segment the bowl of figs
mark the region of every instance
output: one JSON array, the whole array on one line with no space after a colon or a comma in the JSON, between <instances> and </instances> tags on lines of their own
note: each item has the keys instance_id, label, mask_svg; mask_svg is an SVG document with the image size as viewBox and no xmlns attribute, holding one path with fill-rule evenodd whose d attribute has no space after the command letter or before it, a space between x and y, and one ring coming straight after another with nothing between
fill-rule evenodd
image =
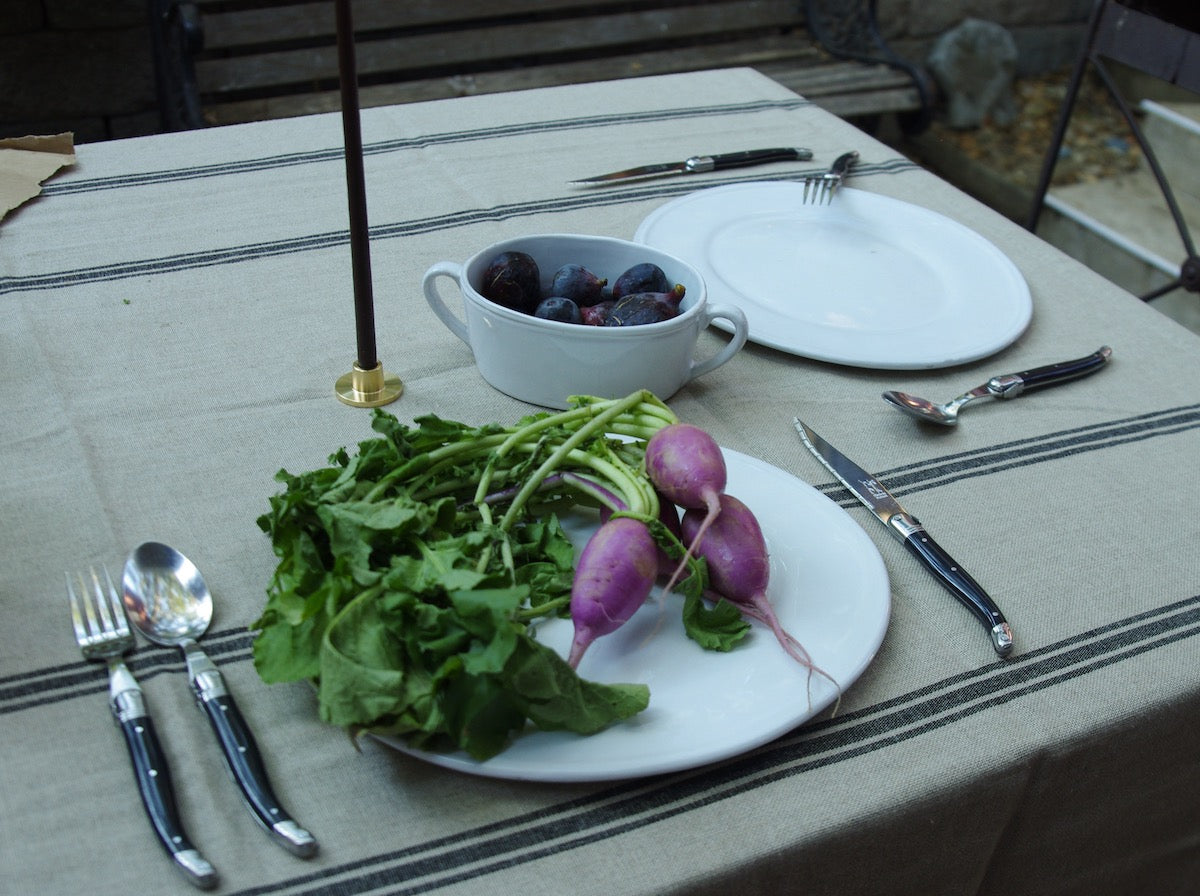
<instances>
[{"instance_id":1,"label":"bowl of figs","mask_svg":"<svg viewBox=\"0 0 1200 896\"><path fill-rule=\"evenodd\" d=\"M427 303L446 327L470 348L480 374L491 386L517 399L548 408L567 408L571 396L621 397L644 387L665 401L688 382L725 364L745 343L748 331L746 317L737 306L709 304L702 275L688 263L654 248L607 236L540 234L512 238L483 248L463 263L445 261L432 264L422 279ZM716 320L723 321L730 338L702 359L695 358L699 336ZM448 279L461 297L461 314L455 312L438 288Z\"/></svg>"}]
</instances>

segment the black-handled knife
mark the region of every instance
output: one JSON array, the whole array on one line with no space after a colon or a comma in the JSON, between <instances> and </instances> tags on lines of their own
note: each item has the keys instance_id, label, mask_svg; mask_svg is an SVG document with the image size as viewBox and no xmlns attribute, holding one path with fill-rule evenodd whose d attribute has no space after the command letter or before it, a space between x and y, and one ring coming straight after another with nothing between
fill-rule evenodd
<instances>
[{"instance_id":1,"label":"black-handled knife","mask_svg":"<svg viewBox=\"0 0 1200 896\"><path fill-rule=\"evenodd\" d=\"M871 511L938 579L942 584L980 620L988 631L997 655L1006 656L1012 651L1013 639L1011 628L999 608L983 588L944 550L933 539L918 520L907 512L875 477L865 471L832 446L796 417L794 423L803 441L817 459Z\"/></svg>"},{"instance_id":2,"label":"black-handled knife","mask_svg":"<svg viewBox=\"0 0 1200 896\"><path fill-rule=\"evenodd\" d=\"M595 184L632 179L678 174L694 174L781 161L802 161L811 159L813 154L811 150L803 148L768 148L720 154L694 156L681 161L645 165L571 181L575 184Z\"/></svg>"}]
</instances>

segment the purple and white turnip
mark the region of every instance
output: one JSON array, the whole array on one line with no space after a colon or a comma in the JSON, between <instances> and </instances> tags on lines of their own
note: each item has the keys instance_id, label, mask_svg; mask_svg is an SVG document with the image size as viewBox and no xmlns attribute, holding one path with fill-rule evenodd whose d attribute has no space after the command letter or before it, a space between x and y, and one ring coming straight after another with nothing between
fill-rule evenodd
<instances>
[{"instance_id":1,"label":"purple and white turnip","mask_svg":"<svg viewBox=\"0 0 1200 896\"><path fill-rule=\"evenodd\" d=\"M734 604L746 615L767 625L788 654L812 673L820 675L838 687L837 682L814 663L804 646L784 628L767 597L770 573L770 560L765 540L756 517L743 502L728 493L718 498L719 512L710 520L706 512L696 509L685 511L681 523L685 540L693 552L706 561L711 594L715 598L723 597Z\"/></svg>"},{"instance_id":2,"label":"purple and white turnip","mask_svg":"<svg viewBox=\"0 0 1200 896\"><path fill-rule=\"evenodd\" d=\"M658 547L645 522L633 518L617 516L602 524L587 542L577 563L571 591L570 612L574 628L574 635L567 662L575 669L588 647L599 637L612 633L629 620L648 597L655 582L659 567Z\"/></svg>"},{"instance_id":3,"label":"purple and white turnip","mask_svg":"<svg viewBox=\"0 0 1200 896\"><path fill-rule=\"evenodd\" d=\"M704 510L704 519L696 533L685 541L686 551L673 572L664 590L669 593L681 576L692 553L692 544L716 518L720 510L719 497L724 492L727 481L727 470L723 454L714 439L700 427L685 423L676 423L662 428L651 437L646 446L645 461L647 475L659 493L686 511Z\"/></svg>"}]
</instances>

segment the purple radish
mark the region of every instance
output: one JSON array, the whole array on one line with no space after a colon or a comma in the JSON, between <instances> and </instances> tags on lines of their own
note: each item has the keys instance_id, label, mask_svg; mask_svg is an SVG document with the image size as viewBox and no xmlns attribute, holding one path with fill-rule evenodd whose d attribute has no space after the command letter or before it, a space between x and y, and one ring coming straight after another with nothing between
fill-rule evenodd
<instances>
[{"instance_id":1,"label":"purple radish","mask_svg":"<svg viewBox=\"0 0 1200 896\"><path fill-rule=\"evenodd\" d=\"M628 517L617 517L601 525L585 545L577 564L572 586L570 611L574 627L574 636L567 661L575 669L587 648L598 638L614 631L630 619L650 594L658 573L658 546L644 522Z\"/></svg>"},{"instance_id":2,"label":"purple radish","mask_svg":"<svg viewBox=\"0 0 1200 896\"><path fill-rule=\"evenodd\" d=\"M702 532L706 522L705 514L698 510L685 511L682 521L682 531L697 555L706 560L711 591L737 605L745 614L767 625L788 654L807 669L828 679L840 691L836 681L813 663L807 651L782 625L767 598L770 570L769 555L761 529L754 515L744 503L732 495L722 494L719 499L720 512L708 528Z\"/></svg>"},{"instance_id":3,"label":"purple radish","mask_svg":"<svg viewBox=\"0 0 1200 896\"><path fill-rule=\"evenodd\" d=\"M646 444L645 459L647 474L657 489L666 499L688 511L705 510L705 515L694 536L686 540L686 551L673 572L664 590L669 593L687 566L688 559L694 552L695 541L711 526L720 512L720 497L726 487L727 469L721 449L710 435L694 424L678 423L661 428Z\"/></svg>"},{"instance_id":4,"label":"purple radish","mask_svg":"<svg viewBox=\"0 0 1200 896\"><path fill-rule=\"evenodd\" d=\"M659 511L658 518L673 535L682 543L683 538L678 507L660 494L659 499ZM658 549L659 577L668 577L675 571L676 563L660 545ZM614 511L607 506L602 505L599 512L602 523L607 522L610 518Z\"/></svg>"}]
</instances>

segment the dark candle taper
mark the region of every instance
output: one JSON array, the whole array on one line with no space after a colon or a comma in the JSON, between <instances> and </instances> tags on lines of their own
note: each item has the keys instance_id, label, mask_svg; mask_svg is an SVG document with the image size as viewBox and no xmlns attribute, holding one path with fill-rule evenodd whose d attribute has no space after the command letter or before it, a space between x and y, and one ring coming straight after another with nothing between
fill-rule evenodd
<instances>
[{"instance_id":1,"label":"dark candle taper","mask_svg":"<svg viewBox=\"0 0 1200 896\"><path fill-rule=\"evenodd\" d=\"M357 364L364 370L371 370L378 365L374 315L368 226L354 35L350 0L335 0L339 71L349 209L349 229L355 304L357 344Z\"/></svg>"},{"instance_id":2,"label":"dark candle taper","mask_svg":"<svg viewBox=\"0 0 1200 896\"><path fill-rule=\"evenodd\" d=\"M402 394L404 386L398 377L385 374L377 356L365 184L353 23L350 0L335 0L335 7L344 138L344 149L349 205L349 227L357 337L357 359L350 372L340 377L335 385L335 394L345 403L360 407L377 407L395 400Z\"/></svg>"}]
</instances>

